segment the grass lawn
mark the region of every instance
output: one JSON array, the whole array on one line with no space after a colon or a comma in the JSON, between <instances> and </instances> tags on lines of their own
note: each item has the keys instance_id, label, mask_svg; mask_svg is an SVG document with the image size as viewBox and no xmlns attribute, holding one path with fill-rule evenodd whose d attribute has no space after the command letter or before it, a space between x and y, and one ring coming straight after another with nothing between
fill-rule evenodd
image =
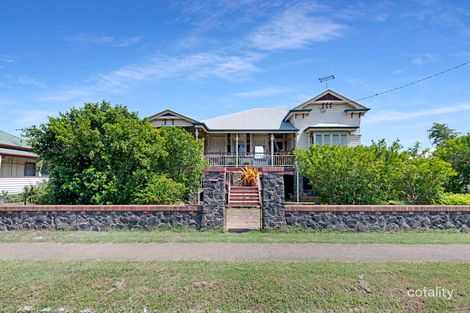
<instances>
[{"instance_id":1,"label":"grass lawn","mask_svg":"<svg viewBox=\"0 0 470 313\"><path fill-rule=\"evenodd\" d=\"M25 306L32 306L35 312L47 307L56 310L62 307L72 312L89 309L95 312L143 312L144 308L149 312L189 312L214 312L218 310L225 312L307 312L333 312L349 312L355 308L359 312L470 312L470 264L429 263L425 264L391 263L339 263L317 262L137 262L67 261L0 261L0 312L15 312ZM453 290L452 299L409 297L406 292L410 289L434 288L438 286Z\"/></svg>"},{"instance_id":2,"label":"grass lawn","mask_svg":"<svg viewBox=\"0 0 470 313\"><path fill-rule=\"evenodd\" d=\"M138 242L142 243L191 242L203 243L208 242L259 243L343 243L347 244L382 243L413 244L470 244L470 233L435 231L384 232L376 233L361 233L323 232L303 230L289 230L285 232L265 231L256 231L238 234L234 233L225 233L221 231L199 231L187 229L176 229L172 230L138 231L126 231L86 232L62 231L22 231L0 232L0 243L23 242L49 242L72 243L131 243Z\"/></svg>"}]
</instances>

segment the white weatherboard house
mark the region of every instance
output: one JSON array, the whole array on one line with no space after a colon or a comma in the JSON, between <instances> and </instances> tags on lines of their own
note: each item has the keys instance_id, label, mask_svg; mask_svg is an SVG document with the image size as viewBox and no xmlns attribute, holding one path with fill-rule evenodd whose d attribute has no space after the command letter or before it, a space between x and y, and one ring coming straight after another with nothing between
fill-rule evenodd
<instances>
[{"instance_id":1,"label":"white weatherboard house","mask_svg":"<svg viewBox=\"0 0 470 313\"><path fill-rule=\"evenodd\" d=\"M318 95L291 109L269 108L258 108L205 120L198 121L170 110L165 110L150 117L150 121L155 127L170 126L180 126L193 133L195 138L204 140L204 154L210 165L224 167L231 169L246 166L261 167L284 167L286 176L294 174L294 157L292 153L294 148L308 148L311 144L324 145L334 145L355 146L361 144L361 132L360 128L361 118L370 109L332 90L328 89ZM291 184L286 181L286 189Z\"/></svg>"},{"instance_id":2,"label":"white weatherboard house","mask_svg":"<svg viewBox=\"0 0 470 313\"><path fill-rule=\"evenodd\" d=\"M24 186L34 185L47 179L47 177L41 176L39 170L36 165L38 161L37 155L31 152L31 148L27 146L26 142L22 139L18 137L0 130L0 192L4 192L10 194L17 194L23 191Z\"/></svg>"}]
</instances>

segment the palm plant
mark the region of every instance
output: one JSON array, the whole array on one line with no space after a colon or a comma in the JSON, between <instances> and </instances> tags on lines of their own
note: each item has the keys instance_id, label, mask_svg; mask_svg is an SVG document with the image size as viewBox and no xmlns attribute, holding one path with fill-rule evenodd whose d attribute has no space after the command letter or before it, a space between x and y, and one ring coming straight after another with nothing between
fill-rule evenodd
<instances>
[{"instance_id":1,"label":"palm plant","mask_svg":"<svg viewBox=\"0 0 470 313\"><path fill-rule=\"evenodd\" d=\"M258 169L257 168L253 168L246 166L245 168L241 170L240 175L241 173L241 179L239 183L239 185L244 186L256 186L257 182L258 173Z\"/></svg>"}]
</instances>

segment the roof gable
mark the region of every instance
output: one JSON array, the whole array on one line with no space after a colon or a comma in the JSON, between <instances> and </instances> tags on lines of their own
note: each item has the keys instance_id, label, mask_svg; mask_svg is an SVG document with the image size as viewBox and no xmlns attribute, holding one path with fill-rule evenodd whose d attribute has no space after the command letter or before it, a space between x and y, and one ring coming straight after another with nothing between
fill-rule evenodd
<instances>
[{"instance_id":1,"label":"roof gable","mask_svg":"<svg viewBox=\"0 0 470 313\"><path fill-rule=\"evenodd\" d=\"M332 103L339 102L350 105L352 108L357 109L362 109L367 110L368 108L342 95L330 89L327 89L327 90L297 106L292 110L296 110L303 109L309 105L318 102L328 102Z\"/></svg>"},{"instance_id":2,"label":"roof gable","mask_svg":"<svg viewBox=\"0 0 470 313\"><path fill-rule=\"evenodd\" d=\"M343 100L330 93L326 93L326 94L315 100L316 101L328 101L326 100L335 101L341 101Z\"/></svg>"},{"instance_id":3,"label":"roof gable","mask_svg":"<svg viewBox=\"0 0 470 313\"><path fill-rule=\"evenodd\" d=\"M147 118L151 121L157 120L172 119L180 119L192 124L199 124L201 123L196 120L195 120L183 115L171 110L167 109L165 110Z\"/></svg>"}]
</instances>

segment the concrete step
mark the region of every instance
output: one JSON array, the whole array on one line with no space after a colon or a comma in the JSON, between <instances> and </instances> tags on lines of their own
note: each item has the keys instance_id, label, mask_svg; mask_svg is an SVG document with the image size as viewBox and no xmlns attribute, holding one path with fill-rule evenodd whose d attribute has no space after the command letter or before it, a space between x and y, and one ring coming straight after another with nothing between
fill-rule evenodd
<instances>
[{"instance_id":1,"label":"concrete step","mask_svg":"<svg viewBox=\"0 0 470 313\"><path fill-rule=\"evenodd\" d=\"M260 204L256 202L238 202L232 203L234 202L229 202L227 206L230 207L239 207L237 208L244 207L251 207L249 208L256 207L260 207Z\"/></svg>"},{"instance_id":2,"label":"concrete step","mask_svg":"<svg viewBox=\"0 0 470 313\"><path fill-rule=\"evenodd\" d=\"M241 199L237 199L229 198L230 202L236 202L234 203L239 202L259 202L259 199L257 198L253 198Z\"/></svg>"},{"instance_id":3,"label":"concrete step","mask_svg":"<svg viewBox=\"0 0 470 313\"><path fill-rule=\"evenodd\" d=\"M258 187L256 186L231 186L230 188L231 190L240 191L258 191Z\"/></svg>"},{"instance_id":4,"label":"concrete step","mask_svg":"<svg viewBox=\"0 0 470 313\"><path fill-rule=\"evenodd\" d=\"M231 196L228 198L232 201L250 201L259 201L259 198L256 196Z\"/></svg>"}]
</instances>

